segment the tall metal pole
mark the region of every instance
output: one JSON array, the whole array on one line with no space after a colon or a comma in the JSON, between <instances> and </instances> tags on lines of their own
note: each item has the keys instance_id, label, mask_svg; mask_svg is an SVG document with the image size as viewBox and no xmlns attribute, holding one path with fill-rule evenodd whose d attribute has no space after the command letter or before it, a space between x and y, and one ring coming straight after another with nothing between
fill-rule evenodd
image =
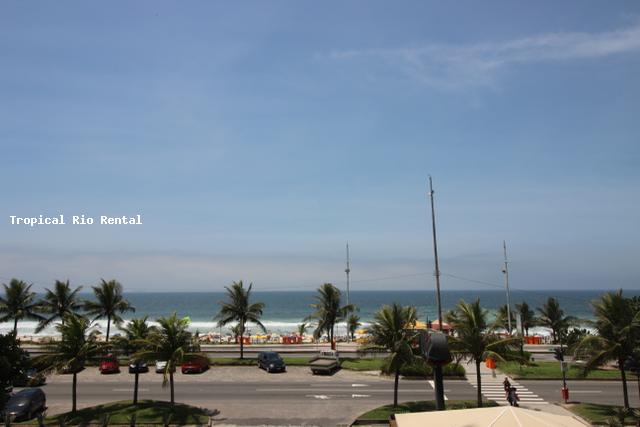
<instances>
[{"instance_id":1,"label":"tall metal pole","mask_svg":"<svg viewBox=\"0 0 640 427\"><path fill-rule=\"evenodd\" d=\"M440 286L440 276L438 255L437 248L437 243L436 228L435 217L434 196L434 192L432 184L432 179L429 175L429 193L431 205L432 221L432 228L433 242L434 254L435 272L434 272L436 283L436 290L437 306L438 314L439 330L442 331L443 329L443 324L441 303Z\"/></svg>"},{"instance_id":2,"label":"tall metal pole","mask_svg":"<svg viewBox=\"0 0 640 427\"><path fill-rule=\"evenodd\" d=\"M508 331L511 335L512 327L511 320L510 293L509 282L508 265L507 256L506 241L503 240L504 260L504 265L503 272L505 276L505 283L507 299L507 307L508 327Z\"/></svg>"},{"instance_id":3,"label":"tall metal pole","mask_svg":"<svg viewBox=\"0 0 640 427\"><path fill-rule=\"evenodd\" d=\"M346 267L345 271L346 275L346 281L347 301L347 305L351 304L350 303L350 268L349 249L349 245L347 242L346 247Z\"/></svg>"},{"instance_id":4,"label":"tall metal pole","mask_svg":"<svg viewBox=\"0 0 640 427\"><path fill-rule=\"evenodd\" d=\"M441 334L443 330L443 324L440 289L440 276L437 246L434 199L434 194L431 175L429 176L429 193L431 205L432 223L432 229L434 253L436 288L436 292L439 328ZM434 366L434 390L437 410L445 410L443 375L443 367L438 364Z\"/></svg>"}]
</instances>

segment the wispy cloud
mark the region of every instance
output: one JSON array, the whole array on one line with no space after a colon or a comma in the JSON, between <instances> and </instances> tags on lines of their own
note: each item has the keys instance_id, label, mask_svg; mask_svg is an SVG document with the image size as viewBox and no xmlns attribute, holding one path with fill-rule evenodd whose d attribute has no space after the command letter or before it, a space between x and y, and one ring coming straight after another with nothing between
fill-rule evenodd
<instances>
[{"instance_id":1,"label":"wispy cloud","mask_svg":"<svg viewBox=\"0 0 640 427\"><path fill-rule=\"evenodd\" d=\"M353 60L376 61L395 68L426 85L442 88L453 89L472 86L490 85L494 83L497 72L513 65L549 61L563 61L581 59L599 58L611 55L640 51L640 24L626 28L608 32L594 33L579 33L575 32L551 33L498 42L487 42L465 45L430 43L420 46L384 49L350 50L333 52L328 56L334 60L346 61Z\"/></svg>"}]
</instances>

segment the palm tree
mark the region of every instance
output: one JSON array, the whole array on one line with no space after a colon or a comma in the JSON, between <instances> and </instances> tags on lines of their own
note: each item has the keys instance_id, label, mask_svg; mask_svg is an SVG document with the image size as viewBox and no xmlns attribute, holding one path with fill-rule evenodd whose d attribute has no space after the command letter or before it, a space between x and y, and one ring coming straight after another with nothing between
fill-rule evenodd
<instances>
[{"instance_id":1,"label":"palm tree","mask_svg":"<svg viewBox=\"0 0 640 427\"><path fill-rule=\"evenodd\" d=\"M348 316L347 321L347 326L348 332L352 341L355 339L355 332L361 324L360 321L360 317L357 315L352 313Z\"/></svg>"},{"instance_id":2,"label":"palm tree","mask_svg":"<svg viewBox=\"0 0 640 427\"><path fill-rule=\"evenodd\" d=\"M61 341L49 347L50 353L37 358L35 363L40 366L43 366L45 371L49 371L56 370L70 372L73 374L72 390L72 412L75 412L77 407L77 373L83 369L86 361L96 357L102 353L103 347L97 340L97 331L90 331L91 326L89 320L84 317L72 314L67 314L64 318L64 322L57 325L57 329L61 336Z\"/></svg>"},{"instance_id":3,"label":"palm tree","mask_svg":"<svg viewBox=\"0 0 640 427\"><path fill-rule=\"evenodd\" d=\"M191 352L193 342L191 333L187 330L189 323L189 318L178 318L175 312L170 316L158 318L159 328L150 332L149 336L143 342L141 346L142 349L133 355L134 360L143 360L151 363L157 360L167 361L163 378L163 387L167 385L167 377L169 378L171 402L172 406L175 402L174 385L174 375L177 366L181 365L183 361L196 356L196 354Z\"/></svg>"},{"instance_id":4,"label":"palm tree","mask_svg":"<svg viewBox=\"0 0 640 427\"><path fill-rule=\"evenodd\" d=\"M336 323L345 319L348 313L354 310L354 305L341 306L341 294L340 290L330 283L326 283L318 288L318 295L315 296L316 303L311 305L316 311L304 320L317 320L317 326L314 332L314 338L317 339L321 337L325 331L332 346L330 347L335 350L334 331Z\"/></svg>"},{"instance_id":5,"label":"palm tree","mask_svg":"<svg viewBox=\"0 0 640 427\"><path fill-rule=\"evenodd\" d=\"M594 325L598 335L586 335L576 349L576 353L586 352L589 356L585 366L585 373L610 361L616 361L622 379L624 408L629 409L629 402L626 377L624 364L627 359L633 356L640 339L640 311L634 309L630 299L623 297L622 290L605 294L598 300L592 303L596 319Z\"/></svg>"},{"instance_id":6,"label":"palm tree","mask_svg":"<svg viewBox=\"0 0 640 427\"><path fill-rule=\"evenodd\" d=\"M297 328L297 332L300 337L304 336L308 328L308 324L304 322L300 324L299 324Z\"/></svg>"},{"instance_id":7,"label":"palm tree","mask_svg":"<svg viewBox=\"0 0 640 427\"><path fill-rule=\"evenodd\" d=\"M529 328L533 327L536 323L535 312L529 308L528 304L524 301L520 304L516 304L516 309L520 316L521 320L521 333L524 337L529 335Z\"/></svg>"},{"instance_id":8,"label":"palm tree","mask_svg":"<svg viewBox=\"0 0 640 427\"><path fill-rule=\"evenodd\" d=\"M36 294L30 291L32 286L23 281L15 278L11 280L9 285L3 284L5 296L0 298L0 323L6 322L13 320L14 322L13 333L17 335L17 329L18 321L24 319L41 320L43 317L36 313L39 305L34 301Z\"/></svg>"},{"instance_id":9,"label":"palm tree","mask_svg":"<svg viewBox=\"0 0 640 427\"><path fill-rule=\"evenodd\" d=\"M511 320L511 325L515 325L516 323L515 313L507 308L506 304L499 307L494 322L496 328L500 328L509 331L509 323L508 318L510 314Z\"/></svg>"},{"instance_id":10,"label":"palm tree","mask_svg":"<svg viewBox=\"0 0 640 427\"><path fill-rule=\"evenodd\" d=\"M489 357L499 360L504 360L503 356L507 354L511 346L516 345L521 339L513 337L502 339L495 333L495 325L491 326L487 321L488 312L481 308L479 299L472 303L468 303L462 300L457 304L456 308L446 314L447 321L455 331L456 335L450 338L451 347L454 353L462 354L465 359L475 362L476 370L477 394L477 403L478 407L482 406L480 363Z\"/></svg>"},{"instance_id":11,"label":"palm tree","mask_svg":"<svg viewBox=\"0 0 640 427\"><path fill-rule=\"evenodd\" d=\"M85 301L84 308L90 316L94 316L94 320L102 318L107 318L107 323L106 342L109 343L110 326L112 321L117 325L122 324L123 319L118 315L129 311L134 312L135 308L123 297L123 289L121 284L115 280L106 281L102 278L102 283L98 286L92 286L96 301Z\"/></svg>"},{"instance_id":12,"label":"palm tree","mask_svg":"<svg viewBox=\"0 0 640 427\"><path fill-rule=\"evenodd\" d=\"M538 320L538 324L552 330L553 343L561 342L569 327L575 322L575 318L571 316L565 316L564 312L560 307L558 300L552 297L549 297L546 303L543 304L543 307L537 309L540 314Z\"/></svg>"},{"instance_id":13,"label":"palm tree","mask_svg":"<svg viewBox=\"0 0 640 427\"><path fill-rule=\"evenodd\" d=\"M394 406L398 406L398 390L400 370L403 365L413 362L414 358L410 342L414 335L411 329L417 323L417 316L416 309L411 306L404 307L395 303L393 304L384 306L375 314L374 321L369 330L372 337L372 343L379 348L383 348L390 353L386 360L390 370L395 374L394 385Z\"/></svg>"},{"instance_id":14,"label":"palm tree","mask_svg":"<svg viewBox=\"0 0 640 427\"><path fill-rule=\"evenodd\" d=\"M150 326L147 322L148 316L143 316L145 317L131 319L127 325L121 330L124 332L124 336L118 337L114 337L113 341L116 347L120 348L126 355L131 355L143 349L145 342L149 337L156 330L155 326ZM135 364L136 367L134 381L134 389L133 404L137 405L138 400L139 372L139 368L140 360L132 358L131 362Z\"/></svg>"},{"instance_id":15,"label":"palm tree","mask_svg":"<svg viewBox=\"0 0 640 427\"><path fill-rule=\"evenodd\" d=\"M244 346L243 337L246 323L249 322L256 324L262 331L266 332L266 329L260 320L265 304L261 302L250 304L250 296L252 288L252 283L245 289L242 281L232 283L231 287L225 287L229 301L219 303L221 307L219 312L213 320L217 320L220 327L236 321L239 327L240 347L240 359L243 359L243 354Z\"/></svg>"},{"instance_id":16,"label":"palm tree","mask_svg":"<svg viewBox=\"0 0 640 427\"><path fill-rule=\"evenodd\" d=\"M75 314L81 307L81 302L77 299L76 294L82 289L82 285L72 290L71 289L68 280L64 282L56 280L53 291L47 288L43 299L39 304L39 309L43 312L50 315L40 321L35 331L37 333L41 331L57 319L64 321L64 317L69 314Z\"/></svg>"}]
</instances>

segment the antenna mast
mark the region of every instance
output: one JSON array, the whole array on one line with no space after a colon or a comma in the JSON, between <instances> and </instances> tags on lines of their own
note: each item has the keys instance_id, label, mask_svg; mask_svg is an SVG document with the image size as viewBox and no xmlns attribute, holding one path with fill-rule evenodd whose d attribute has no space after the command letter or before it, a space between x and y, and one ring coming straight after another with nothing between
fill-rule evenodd
<instances>
[{"instance_id":1,"label":"antenna mast","mask_svg":"<svg viewBox=\"0 0 640 427\"><path fill-rule=\"evenodd\" d=\"M505 283L507 299L507 307L508 327L508 331L511 335L512 327L511 321L510 300L509 276L508 269L508 263L507 256L506 241L503 240L504 262L504 267L502 271L505 276Z\"/></svg>"},{"instance_id":2,"label":"antenna mast","mask_svg":"<svg viewBox=\"0 0 640 427\"><path fill-rule=\"evenodd\" d=\"M351 304L350 303L350 266L349 249L349 245L347 242L346 247L346 267L345 271L346 275L346 280L347 300L347 305Z\"/></svg>"}]
</instances>

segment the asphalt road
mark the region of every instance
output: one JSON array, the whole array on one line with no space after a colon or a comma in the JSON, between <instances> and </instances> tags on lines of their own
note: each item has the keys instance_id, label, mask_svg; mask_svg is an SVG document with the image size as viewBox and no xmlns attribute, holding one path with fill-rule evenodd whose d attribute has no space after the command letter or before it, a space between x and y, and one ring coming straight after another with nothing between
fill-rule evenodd
<instances>
[{"instance_id":1,"label":"asphalt road","mask_svg":"<svg viewBox=\"0 0 640 427\"><path fill-rule=\"evenodd\" d=\"M270 374L252 367L214 367L204 374L184 376L178 373L175 378L176 400L216 411L215 420L219 423L245 425L265 424L330 425L348 424L358 415L377 406L392 403L393 395L393 380L373 373L361 373L345 370L340 371L333 376L313 376L305 367L290 367L288 372L281 374ZM78 384L78 405L84 407L111 401L131 399L133 391L133 376L125 372L115 375L100 376L93 367L80 374ZM618 404L622 402L621 382L613 381L569 381L571 401ZM52 376L45 388L50 414L70 410L71 388L71 375ZM425 380L403 380L399 383L399 401L430 400L435 397L432 382ZM151 372L140 376L139 399L169 400L169 389L161 387L162 375ZM531 381L521 380L520 384L549 403L560 402L561 381ZM449 380L445 382L446 399L475 399L476 391L467 380ZM637 384L632 380L629 384L630 399L633 405L638 403Z\"/></svg>"}]
</instances>

